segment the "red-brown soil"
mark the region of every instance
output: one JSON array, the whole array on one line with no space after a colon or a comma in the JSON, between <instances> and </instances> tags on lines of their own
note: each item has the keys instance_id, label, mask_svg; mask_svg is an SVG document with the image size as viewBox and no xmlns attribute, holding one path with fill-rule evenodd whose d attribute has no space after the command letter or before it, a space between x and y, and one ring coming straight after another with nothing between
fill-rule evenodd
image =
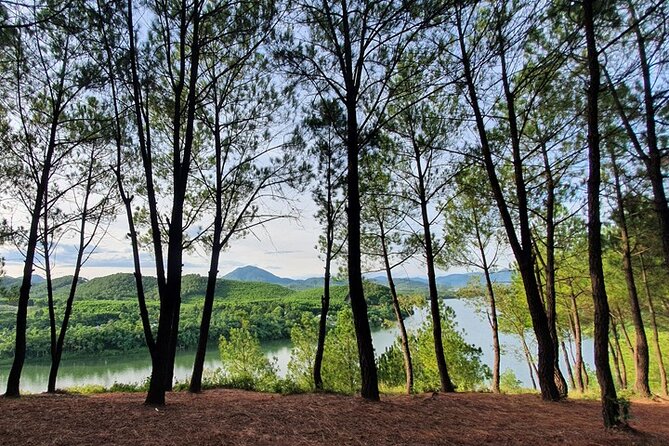
<instances>
[{"instance_id":1,"label":"red-brown soil","mask_svg":"<svg viewBox=\"0 0 669 446\"><path fill-rule=\"evenodd\" d=\"M26 396L16 400L0 398L0 444L7 445L287 445L596 445L669 445L669 402L633 402L631 408L633 432L607 431L602 426L599 402L572 400L556 403L543 403L537 395L498 395L478 393L428 394L413 396L385 396L380 403L368 402L358 397L322 394L313 394L284 396L231 390L211 390L199 395L180 392L168 394L168 406L159 409L143 406L143 394L119 393L88 396L70 395L40 395Z\"/></svg>"}]
</instances>

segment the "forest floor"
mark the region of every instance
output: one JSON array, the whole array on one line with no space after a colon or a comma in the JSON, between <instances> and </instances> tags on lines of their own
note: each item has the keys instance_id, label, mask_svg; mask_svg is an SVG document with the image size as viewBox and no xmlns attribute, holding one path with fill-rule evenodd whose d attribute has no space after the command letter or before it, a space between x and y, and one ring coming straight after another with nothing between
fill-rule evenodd
<instances>
[{"instance_id":1,"label":"forest floor","mask_svg":"<svg viewBox=\"0 0 669 446\"><path fill-rule=\"evenodd\" d=\"M359 397L325 394L279 395L230 390L210 390L198 395L178 392L168 394L168 405L162 408L144 407L142 393L111 393L86 396L65 394L25 396L19 399L0 398L0 445L322 445L542 445L546 444L583 445L669 445L669 402L633 401L631 407L630 432L603 429L599 402L582 400L547 403L534 394L500 395L482 393L424 394L413 396L383 396L380 403L367 402Z\"/></svg>"}]
</instances>

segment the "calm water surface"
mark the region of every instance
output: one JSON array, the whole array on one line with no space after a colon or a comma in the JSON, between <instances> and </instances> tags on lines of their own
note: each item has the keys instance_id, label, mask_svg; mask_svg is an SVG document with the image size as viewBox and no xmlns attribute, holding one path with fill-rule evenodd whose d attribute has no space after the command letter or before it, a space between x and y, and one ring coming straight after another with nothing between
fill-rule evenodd
<instances>
[{"instance_id":1,"label":"calm water surface","mask_svg":"<svg viewBox=\"0 0 669 446\"><path fill-rule=\"evenodd\" d=\"M93 384L108 387L115 383L141 383L150 375L150 359L148 353L141 352L109 357L91 356L63 359L59 370L58 387L63 388ZM493 355L490 329L487 321L482 320L463 300L453 299L446 302L454 309L459 327L464 330L466 340L482 349L484 362L491 366ZM531 385L527 364L520 354L520 343L517 337L501 334L500 339L503 350L501 361L501 370L511 369L526 387ZM21 390L36 393L45 391L50 366L48 361L26 361L21 381ZM264 342L262 346L268 358L275 358L280 376L286 375L291 350L290 340ZM175 368L175 380L184 381L190 378L195 351L182 351L177 353ZM373 335L373 343L378 356L392 345L399 333L396 327L386 329L374 330ZM405 321L409 330L418 328L429 315L427 308L418 310ZM222 366L216 347L207 351L205 369L213 370ZM0 393L4 392L11 363L0 363ZM589 339L583 343L585 361L592 367L593 362L592 343Z\"/></svg>"}]
</instances>

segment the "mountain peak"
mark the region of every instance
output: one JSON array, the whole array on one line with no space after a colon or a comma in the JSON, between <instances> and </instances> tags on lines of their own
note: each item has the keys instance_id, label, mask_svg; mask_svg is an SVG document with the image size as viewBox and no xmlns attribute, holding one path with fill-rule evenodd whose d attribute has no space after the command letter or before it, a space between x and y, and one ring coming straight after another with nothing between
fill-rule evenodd
<instances>
[{"instance_id":1,"label":"mountain peak","mask_svg":"<svg viewBox=\"0 0 669 446\"><path fill-rule=\"evenodd\" d=\"M248 265L246 266L240 267L223 276L224 279L241 281L275 283L273 284L286 285L292 283L293 279L279 277L270 272L255 266Z\"/></svg>"}]
</instances>

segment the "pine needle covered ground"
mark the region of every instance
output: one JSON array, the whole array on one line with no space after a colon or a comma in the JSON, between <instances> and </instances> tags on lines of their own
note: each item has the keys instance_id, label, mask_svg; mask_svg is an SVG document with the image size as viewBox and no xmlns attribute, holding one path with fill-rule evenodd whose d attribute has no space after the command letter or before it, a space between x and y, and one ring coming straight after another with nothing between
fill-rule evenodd
<instances>
[{"instance_id":1,"label":"pine needle covered ground","mask_svg":"<svg viewBox=\"0 0 669 446\"><path fill-rule=\"evenodd\" d=\"M600 405L597 401L573 400L557 403L542 402L537 395L498 395L481 393L427 394L412 396L385 396L380 403L370 403L358 397L326 394L279 395L230 390L211 390L196 396L183 391L168 394L168 406L158 409L144 406L142 393L110 393L87 396L77 395L30 395L17 400L0 398L0 445L282 445L492 445L669 445L669 402L633 401L631 405L631 432L607 431L602 427Z\"/></svg>"}]
</instances>

